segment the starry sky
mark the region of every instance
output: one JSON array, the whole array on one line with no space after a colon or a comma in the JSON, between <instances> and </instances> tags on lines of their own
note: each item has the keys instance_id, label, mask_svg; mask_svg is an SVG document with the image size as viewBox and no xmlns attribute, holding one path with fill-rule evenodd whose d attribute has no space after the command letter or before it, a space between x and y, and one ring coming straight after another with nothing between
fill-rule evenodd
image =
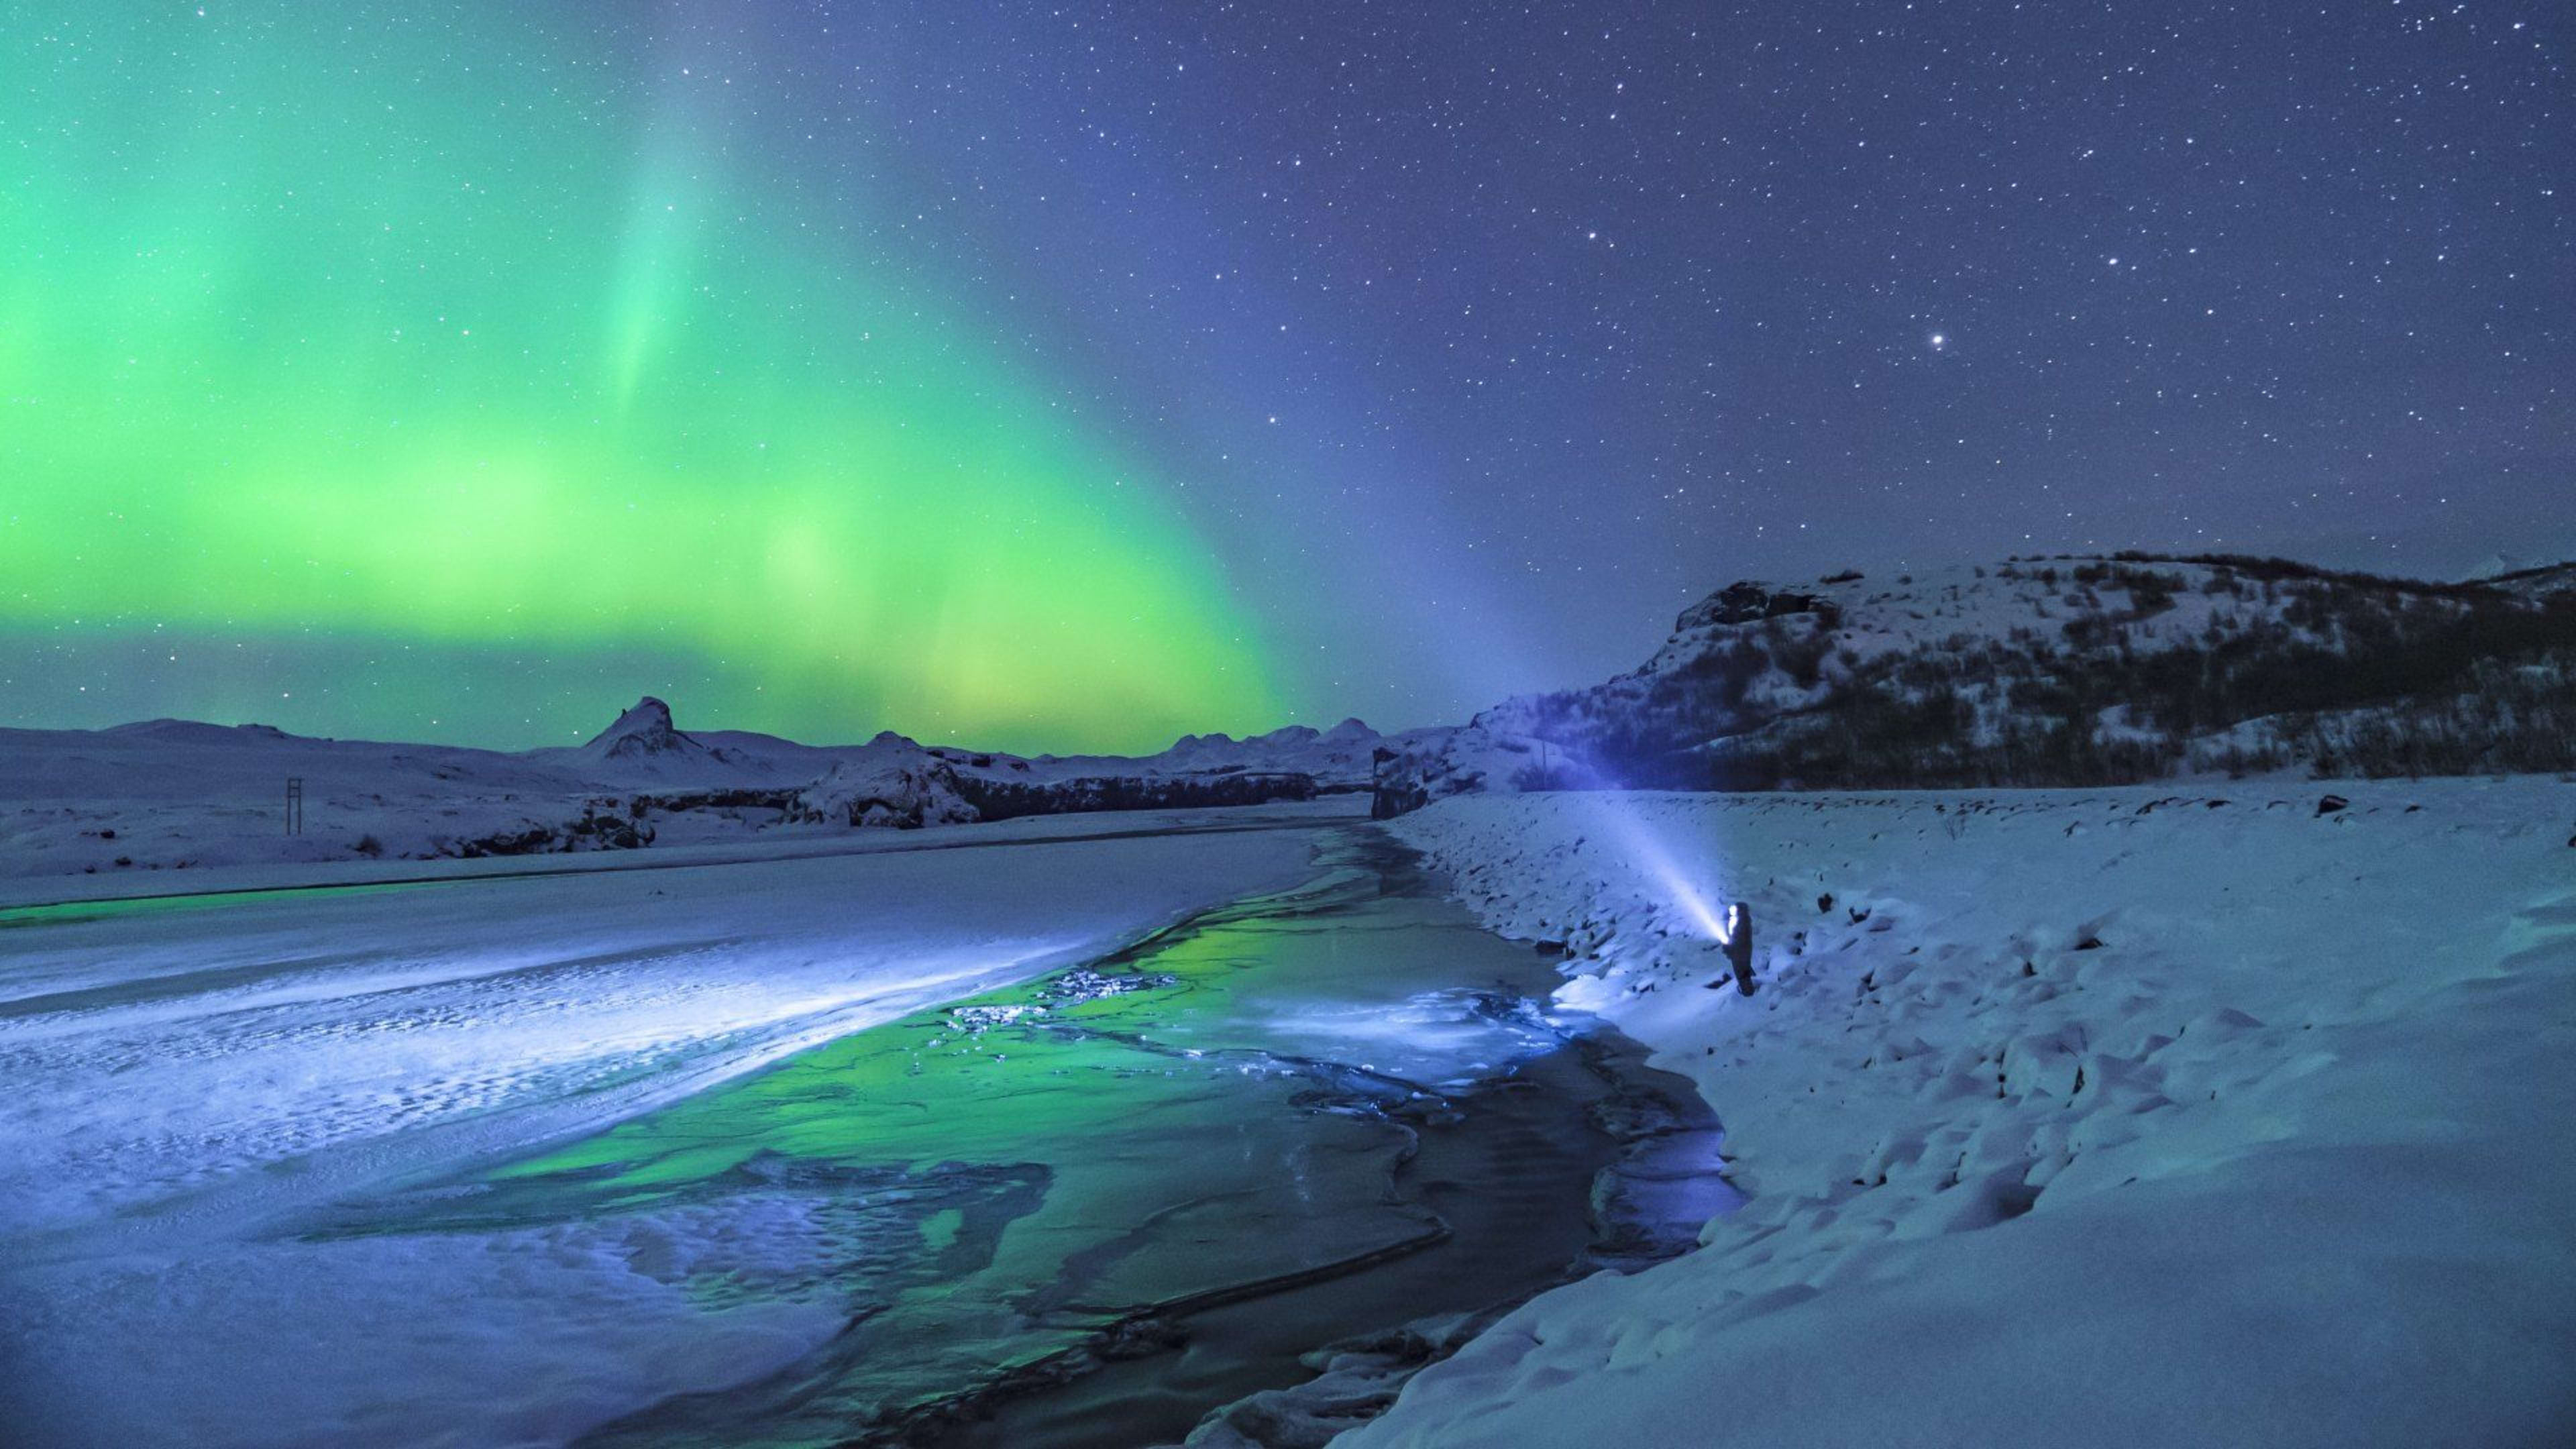
<instances>
[{"instance_id":1,"label":"starry sky","mask_svg":"<svg viewBox=\"0 0 2576 1449\"><path fill-rule=\"evenodd\" d=\"M92 726L157 715L272 722L299 732L528 745L584 737L645 691L695 723L853 741L883 728L1016 750L1155 749L1183 731L1456 720L1508 693L1594 681L1644 658L1682 605L1728 581L2087 548L2234 549L2435 575L2576 554L2576 112L2567 6L2522 3L1537 5L767 3L16 3L0 12L0 725Z\"/></svg>"}]
</instances>

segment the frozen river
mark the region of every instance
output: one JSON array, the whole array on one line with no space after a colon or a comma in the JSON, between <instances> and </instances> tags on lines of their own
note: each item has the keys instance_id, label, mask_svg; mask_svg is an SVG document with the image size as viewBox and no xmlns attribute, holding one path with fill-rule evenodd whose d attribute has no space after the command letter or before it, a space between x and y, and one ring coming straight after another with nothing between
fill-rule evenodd
<instances>
[{"instance_id":1,"label":"frozen river","mask_svg":"<svg viewBox=\"0 0 2576 1449\"><path fill-rule=\"evenodd\" d=\"M0 934L7 1325L12 1442L182 1438L199 1443L804 1443L901 1434L914 1442L1125 1445L1179 1437L1214 1404L1303 1378L1296 1355L1337 1337L1526 1296L1581 1262L1649 1257L1684 1243L1717 1202L1712 1124L1621 1041L1543 1012L1548 963L1477 930L1366 829L1301 829L441 886L36 918Z\"/></svg>"}]
</instances>

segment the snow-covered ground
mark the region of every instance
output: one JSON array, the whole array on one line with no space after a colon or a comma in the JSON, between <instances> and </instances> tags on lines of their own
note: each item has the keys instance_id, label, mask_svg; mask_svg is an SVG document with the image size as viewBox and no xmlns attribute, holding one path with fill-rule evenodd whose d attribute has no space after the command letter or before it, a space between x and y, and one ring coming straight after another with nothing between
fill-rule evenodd
<instances>
[{"instance_id":1,"label":"snow-covered ground","mask_svg":"<svg viewBox=\"0 0 2576 1449\"><path fill-rule=\"evenodd\" d=\"M2546 1444L2576 1432L2576 1071L2576 783L2529 779L1875 795L1460 796L1395 823L1497 930L1568 945L1566 1004L1600 1011L1695 1081L1724 1120L1745 1207L1709 1225L1700 1253L1629 1279L1603 1275L1541 1297L1420 1378L1350 1445L1801 1444ZM504 861L364 862L81 879L98 896L185 884L362 888L0 910L0 1443L275 1442L274 1422L328 1426L320 1442L380 1441L432 1404L463 1442L554 1442L669 1393L742 1382L811 1352L843 1319L791 1293L709 1296L683 1285L807 1273L830 1253L828 1224L703 1210L482 1234L301 1238L278 1227L351 1192L570 1136L860 1026L1095 953L1197 907L1291 880L1342 801L1250 811L1118 814ZM1734 897L1755 908L1760 991L1703 990L1725 973L1705 918ZM54 900L65 882L22 879L7 899Z\"/></svg>"},{"instance_id":2,"label":"snow-covered ground","mask_svg":"<svg viewBox=\"0 0 2576 1449\"><path fill-rule=\"evenodd\" d=\"M1723 1120L1746 1206L1708 1226L1700 1252L1632 1278L1603 1275L1542 1296L1409 1386L1393 1413L1342 1441L1356 1449L1480 1445L2545 1445L2576 1435L2576 784L2517 780L1836 796L1555 795L1453 798L1397 823L1498 930L1570 943L1566 1001L1599 1009L1696 1081ZM1701 988L1725 972L1689 895L1750 900L1758 928L1757 995Z\"/></svg>"},{"instance_id":3,"label":"snow-covered ground","mask_svg":"<svg viewBox=\"0 0 2576 1449\"><path fill-rule=\"evenodd\" d=\"M621 1223L484 1237L280 1241L274 1228L303 1209L371 1186L573 1135L859 1027L1101 953L1198 908L1301 879L1311 869L1311 813L1235 812L1183 834L1085 839L1071 817L1031 823L1021 843L959 850L965 831L875 835L887 848L847 855L42 909L0 914L0 1443L274 1443L273 1424L329 1425L318 1442L376 1442L436 1399L464 1442L550 1441L675 1391L733 1383L812 1350L841 1320L777 1303L702 1302L672 1264L796 1257L798 1225L725 1221ZM343 1372L302 1373L314 1354L334 1355ZM1010 839L1013 827L973 827L972 843Z\"/></svg>"}]
</instances>

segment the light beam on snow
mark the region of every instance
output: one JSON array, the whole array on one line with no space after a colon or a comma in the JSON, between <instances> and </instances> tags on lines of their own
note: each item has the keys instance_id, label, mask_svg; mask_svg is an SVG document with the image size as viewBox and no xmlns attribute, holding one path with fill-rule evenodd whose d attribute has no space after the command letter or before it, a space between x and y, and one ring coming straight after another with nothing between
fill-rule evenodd
<instances>
[{"instance_id":1,"label":"light beam on snow","mask_svg":"<svg viewBox=\"0 0 2576 1449\"><path fill-rule=\"evenodd\" d=\"M1716 871L1713 851L1691 851L1679 846L1638 810L1638 796L1628 792L1595 792L1586 796L1603 830L1616 840L1623 851L1660 887L1670 904L1709 940L1723 940L1724 932L1716 903L1701 881L1714 879Z\"/></svg>"}]
</instances>

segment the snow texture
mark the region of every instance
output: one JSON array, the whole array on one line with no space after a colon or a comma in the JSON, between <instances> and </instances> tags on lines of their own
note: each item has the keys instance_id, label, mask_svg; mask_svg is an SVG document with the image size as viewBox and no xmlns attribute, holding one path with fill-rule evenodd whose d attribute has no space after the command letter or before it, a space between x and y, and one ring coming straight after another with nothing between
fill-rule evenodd
<instances>
[{"instance_id":1,"label":"snow texture","mask_svg":"<svg viewBox=\"0 0 2576 1449\"><path fill-rule=\"evenodd\" d=\"M1722 1118L1745 1207L1708 1225L1699 1252L1631 1278L1603 1274L1538 1298L1409 1385L1392 1413L1339 1442L1353 1449L1486 1445L2531 1445L2576 1442L2576 1230L2576 838L2576 786L2521 779L2336 785L2338 809L2316 787L1744 797L1574 794L1456 797L1397 823L1496 929L1569 944L1565 1002L1600 1010L1696 1082ZM1725 968L1698 921L1709 901L1741 896L1754 907L1760 991L1704 990Z\"/></svg>"}]
</instances>

